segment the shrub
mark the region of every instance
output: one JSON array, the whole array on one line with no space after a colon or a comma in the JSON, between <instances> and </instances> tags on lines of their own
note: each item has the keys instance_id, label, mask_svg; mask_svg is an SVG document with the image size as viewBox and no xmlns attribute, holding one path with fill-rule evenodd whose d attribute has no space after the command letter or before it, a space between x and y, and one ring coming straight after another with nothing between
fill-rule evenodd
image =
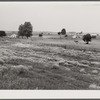
<instances>
[{"instance_id":1,"label":"shrub","mask_svg":"<svg viewBox=\"0 0 100 100\"><path fill-rule=\"evenodd\" d=\"M58 35L62 34L60 33L62 32L58 32Z\"/></svg>"},{"instance_id":2,"label":"shrub","mask_svg":"<svg viewBox=\"0 0 100 100\"><path fill-rule=\"evenodd\" d=\"M19 27L18 36L22 36L23 39L23 36L26 36L27 38L31 36L32 36L32 32L33 28L30 22L25 22L24 25L22 23Z\"/></svg>"},{"instance_id":3,"label":"shrub","mask_svg":"<svg viewBox=\"0 0 100 100\"><path fill-rule=\"evenodd\" d=\"M5 31L0 31L0 37L6 36L6 35Z\"/></svg>"},{"instance_id":4,"label":"shrub","mask_svg":"<svg viewBox=\"0 0 100 100\"><path fill-rule=\"evenodd\" d=\"M88 42L91 41L91 35L89 34L87 34L83 36L83 41L87 43L86 44L90 43Z\"/></svg>"},{"instance_id":5,"label":"shrub","mask_svg":"<svg viewBox=\"0 0 100 100\"><path fill-rule=\"evenodd\" d=\"M41 33L40 32L39 37L42 37L43 35L43 33Z\"/></svg>"},{"instance_id":6,"label":"shrub","mask_svg":"<svg viewBox=\"0 0 100 100\"><path fill-rule=\"evenodd\" d=\"M65 37L69 36L67 35L66 33Z\"/></svg>"}]
</instances>

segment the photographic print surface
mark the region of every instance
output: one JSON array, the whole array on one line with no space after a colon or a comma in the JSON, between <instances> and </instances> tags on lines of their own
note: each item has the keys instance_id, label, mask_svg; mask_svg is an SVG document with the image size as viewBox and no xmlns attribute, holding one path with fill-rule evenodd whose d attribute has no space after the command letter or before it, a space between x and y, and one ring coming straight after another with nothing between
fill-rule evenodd
<instances>
[{"instance_id":1,"label":"photographic print surface","mask_svg":"<svg viewBox=\"0 0 100 100\"><path fill-rule=\"evenodd\" d=\"M13 90L11 89L18 90L16 89L23 90L100 90L100 2L0 2L0 89L9 90Z\"/></svg>"}]
</instances>

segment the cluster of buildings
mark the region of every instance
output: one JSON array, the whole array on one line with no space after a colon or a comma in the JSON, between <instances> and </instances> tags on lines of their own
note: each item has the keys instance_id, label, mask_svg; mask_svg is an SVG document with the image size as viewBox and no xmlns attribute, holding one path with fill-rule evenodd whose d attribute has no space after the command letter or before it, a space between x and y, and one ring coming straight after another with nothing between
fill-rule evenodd
<instances>
[{"instance_id":1,"label":"cluster of buildings","mask_svg":"<svg viewBox=\"0 0 100 100\"><path fill-rule=\"evenodd\" d=\"M83 36L84 35L88 33L78 32L69 32L69 34L73 39L76 38L82 38ZM95 38L100 35L97 33L90 33L88 34L92 34L90 35Z\"/></svg>"}]
</instances>

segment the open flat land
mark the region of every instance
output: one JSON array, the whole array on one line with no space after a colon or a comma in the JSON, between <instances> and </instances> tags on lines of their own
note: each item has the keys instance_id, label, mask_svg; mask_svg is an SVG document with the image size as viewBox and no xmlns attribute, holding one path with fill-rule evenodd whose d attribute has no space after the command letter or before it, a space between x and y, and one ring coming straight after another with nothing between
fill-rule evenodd
<instances>
[{"instance_id":1,"label":"open flat land","mask_svg":"<svg viewBox=\"0 0 100 100\"><path fill-rule=\"evenodd\" d=\"M53 36L51 38L50 36L46 37L44 35L44 38L37 37L33 37L28 39L23 39L11 38L11 39L7 37L3 38L0 38L0 89L23 89L44 90L58 90L83 90L100 89L100 46L99 39L95 40L94 40L88 45L87 45L80 39L78 43L75 43L74 40L65 38L57 38Z\"/></svg>"}]
</instances>

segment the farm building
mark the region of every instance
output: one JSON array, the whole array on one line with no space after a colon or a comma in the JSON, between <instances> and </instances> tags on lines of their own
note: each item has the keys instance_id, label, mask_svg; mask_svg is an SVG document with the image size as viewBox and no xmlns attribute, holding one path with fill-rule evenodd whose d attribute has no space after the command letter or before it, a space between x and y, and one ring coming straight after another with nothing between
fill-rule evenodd
<instances>
[{"instance_id":1,"label":"farm building","mask_svg":"<svg viewBox=\"0 0 100 100\"><path fill-rule=\"evenodd\" d=\"M9 37L12 38L16 38L18 36L15 34L13 34Z\"/></svg>"},{"instance_id":2,"label":"farm building","mask_svg":"<svg viewBox=\"0 0 100 100\"><path fill-rule=\"evenodd\" d=\"M77 35L75 35L71 37L74 39L77 38Z\"/></svg>"},{"instance_id":3,"label":"farm building","mask_svg":"<svg viewBox=\"0 0 100 100\"><path fill-rule=\"evenodd\" d=\"M91 36L97 36L99 34L91 34Z\"/></svg>"},{"instance_id":4,"label":"farm building","mask_svg":"<svg viewBox=\"0 0 100 100\"><path fill-rule=\"evenodd\" d=\"M99 35L97 34L91 34L92 39L93 38L95 38Z\"/></svg>"}]
</instances>

